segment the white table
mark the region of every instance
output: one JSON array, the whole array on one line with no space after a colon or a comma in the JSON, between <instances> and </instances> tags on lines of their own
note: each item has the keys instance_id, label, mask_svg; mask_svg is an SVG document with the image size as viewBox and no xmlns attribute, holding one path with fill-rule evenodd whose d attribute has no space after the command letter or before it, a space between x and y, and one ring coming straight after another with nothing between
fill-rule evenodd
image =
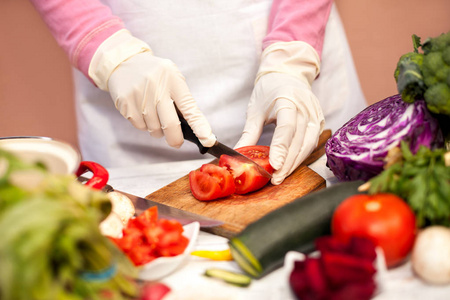
<instances>
[{"instance_id":1,"label":"white table","mask_svg":"<svg viewBox=\"0 0 450 300\"><path fill-rule=\"evenodd\" d=\"M281 268L258 280L253 280L252 284L246 288L235 287L202 275L207 268L218 267L231 270L240 271L236 263L220 261L217 262L192 256L179 268L175 272L160 280L172 288L172 299L191 299L195 300L210 299L218 300L225 299L286 300L295 299L290 291L287 279L288 273L285 269ZM109 184L115 189L143 197L186 175L190 171L199 167L203 164L210 162L211 158L207 159L147 165L133 167L108 169L110 175ZM410 261L383 274L381 290L373 299L378 300L418 299L423 300L445 300L450 299L450 285L442 286L433 286L425 284L412 274ZM207 233L201 231L194 249L209 250L220 250L228 247L226 238ZM324 155L309 167L326 179L327 186L334 184L337 180L325 165L326 159Z\"/></svg>"}]
</instances>

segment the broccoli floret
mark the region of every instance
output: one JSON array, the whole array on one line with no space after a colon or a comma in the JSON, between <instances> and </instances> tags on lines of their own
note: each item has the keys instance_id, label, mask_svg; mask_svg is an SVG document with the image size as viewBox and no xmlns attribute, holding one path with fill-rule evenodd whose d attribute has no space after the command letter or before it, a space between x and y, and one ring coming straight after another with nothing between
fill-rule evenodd
<instances>
[{"instance_id":1,"label":"broccoli floret","mask_svg":"<svg viewBox=\"0 0 450 300\"><path fill-rule=\"evenodd\" d=\"M414 52L404 54L400 59L395 70L394 75L397 82L397 88L402 97L405 102L412 102L419 99L425 99L428 109L434 113L450 115L450 32L434 38L428 38L421 46L419 37L413 35ZM421 47L423 53L419 53L419 47Z\"/></svg>"},{"instance_id":2,"label":"broccoli floret","mask_svg":"<svg viewBox=\"0 0 450 300\"><path fill-rule=\"evenodd\" d=\"M445 48L442 52L442 57L444 62L448 65L450 65L450 47Z\"/></svg>"},{"instance_id":3,"label":"broccoli floret","mask_svg":"<svg viewBox=\"0 0 450 300\"><path fill-rule=\"evenodd\" d=\"M432 52L424 56L423 64L422 67L422 71L425 84L429 87L441 82L445 82L447 78L450 73L450 66L445 63L443 59L443 52Z\"/></svg>"},{"instance_id":4,"label":"broccoli floret","mask_svg":"<svg viewBox=\"0 0 450 300\"><path fill-rule=\"evenodd\" d=\"M449 33L439 35L438 37L430 38L429 38L425 41L421 47L425 55L426 55L431 52L441 52L443 51L450 46L450 32L447 32Z\"/></svg>"},{"instance_id":5,"label":"broccoli floret","mask_svg":"<svg viewBox=\"0 0 450 300\"><path fill-rule=\"evenodd\" d=\"M450 115L450 87L449 83L450 73L450 31L449 33L441 35L435 38L428 39L422 47L424 54L424 58L422 67L422 71L427 90L424 95L427 106L433 113L446 114Z\"/></svg>"},{"instance_id":6,"label":"broccoli floret","mask_svg":"<svg viewBox=\"0 0 450 300\"><path fill-rule=\"evenodd\" d=\"M426 91L424 95L426 103L427 103L427 107L431 112L441 114L445 114L450 115L450 86L444 82L440 82L429 87Z\"/></svg>"},{"instance_id":7,"label":"broccoli floret","mask_svg":"<svg viewBox=\"0 0 450 300\"><path fill-rule=\"evenodd\" d=\"M422 73L423 55L415 52L412 52L402 55L397 65L397 67L394 73L394 76L397 82L397 86L398 90L402 95L402 99L406 102L412 103L417 99L423 99L423 95L425 91L426 87L424 81Z\"/></svg>"}]
</instances>

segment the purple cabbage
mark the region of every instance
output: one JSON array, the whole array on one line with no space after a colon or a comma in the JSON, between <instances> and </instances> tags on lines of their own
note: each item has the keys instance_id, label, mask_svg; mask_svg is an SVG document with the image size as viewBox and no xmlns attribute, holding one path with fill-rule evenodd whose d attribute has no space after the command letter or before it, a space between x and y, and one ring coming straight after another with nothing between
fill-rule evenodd
<instances>
[{"instance_id":1,"label":"purple cabbage","mask_svg":"<svg viewBox=\"0 0 450 300\"><path fill-rule=\"evenodd\" d=\"M427 109L425 101L416 101L412 103L407 103L403 101L400 95L394 95L369 106L351 119L333 134L324 147L327 158L327 165L336 177L341 181L362 180L366 181L383 171L383 160L389 149L399 146L402 139L409 143L412 152L416 153L420 145L424 145L432 149L443 146L443 137L437 121Z\"/></svg>"}]
</instances>

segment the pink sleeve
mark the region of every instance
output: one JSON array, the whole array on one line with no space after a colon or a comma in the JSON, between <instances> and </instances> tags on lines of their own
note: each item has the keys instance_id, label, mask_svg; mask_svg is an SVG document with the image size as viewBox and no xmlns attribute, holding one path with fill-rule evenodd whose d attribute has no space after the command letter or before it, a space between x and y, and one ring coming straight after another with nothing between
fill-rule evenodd
<instances>
[{"instance_id":1,"label":"pink sleeve","mask_svg":"<svg viewBox=\"0 0 450 300\"><path fill-rule=\"evenodd\" d=\"M274 0L271 9L269 17L268 31L266 36L263 41L263 49L276 42L303 41L311 45L318 53L320 57L321 55L326 25L333 1L331 0Z\"/></svg>"},{"instance_id":2,"label":"pink sleeve","mask_svg":"<svg viewBox=\"0 0 450 300\"><path fill-rule=\"evenodd\" d=\"M77 68L81 71L89 78L88 73L89 64L98 46L107 38L120 29L124 28L123 22L118 17L114 16L109 8L97 0L30 0L40 14L52 33L57 42L64 50L67 54L73 66Z\"/></svg>"}]
</instances>

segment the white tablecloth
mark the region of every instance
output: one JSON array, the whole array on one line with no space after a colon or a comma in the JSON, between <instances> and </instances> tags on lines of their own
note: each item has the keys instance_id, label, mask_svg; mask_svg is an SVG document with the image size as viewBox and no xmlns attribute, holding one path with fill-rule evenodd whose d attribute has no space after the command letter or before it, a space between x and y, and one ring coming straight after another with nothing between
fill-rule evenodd
<instances>
[{"instance_id":1,"label":"white tablecloth","mask_svg":"<svg viewBox=\"0 0 450 300\"><path fill-rule=\"evenodd\" d=\"M215 267L239 271L239 267L233 262L216 262L192 256L174 272L160 280L172 288L172 299L191 299L195 300L210 299L218 300L223 299L287 300L295 299L291 293L288 285L286 269L281 268L258 280L253 280L252 284L246 288L235 287L214 279L203 276L204 271L208 268ZM165 163L139 166L135 167L109 169L110 176L109 183L115 189L139 196L144 197L172 182L186 175L190 171L199 167L203 164L210 162L211 158L199 160ZM383 274L381 292L375 296L374 300L394 300L402 299L439 300L450 299L450 285L444 286L433 286L425 284L412 274L410 261ZM219 250L228 248L227 239L201 231L194 249L209 250ZM334 184L337 180L325 165L326 159L324 155L309 167L326 179L327 186Z\"/></svg>"}]
</instances>

